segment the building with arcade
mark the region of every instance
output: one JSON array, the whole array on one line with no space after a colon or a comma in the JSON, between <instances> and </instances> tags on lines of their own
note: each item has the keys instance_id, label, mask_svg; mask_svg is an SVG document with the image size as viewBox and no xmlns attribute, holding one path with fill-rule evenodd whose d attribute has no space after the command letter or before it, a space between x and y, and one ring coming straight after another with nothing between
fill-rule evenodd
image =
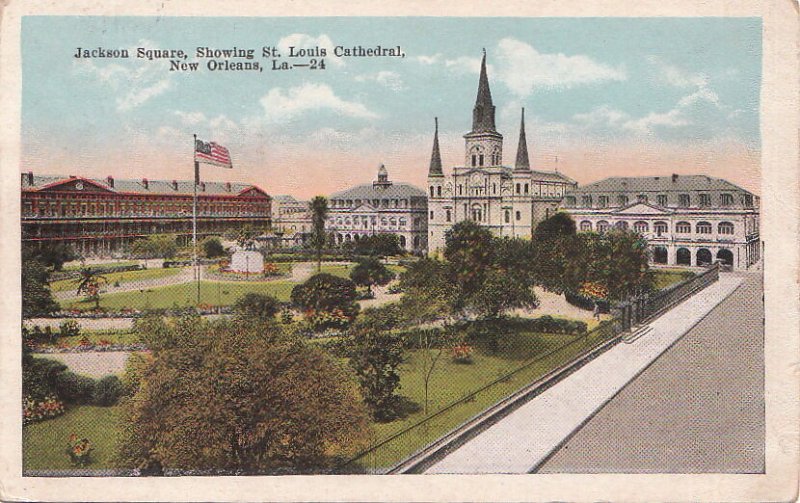
<instances>
[{"instance_id":1,"label":"building with arcade","mask_svg":"<svg viewBox=\"0 0 800 503\"><path fill-rule=\"evenodd\" d=\"M561 208L572 216L579 231L605 232L611 229L632 230L647 238L651 253L651 262L657 265L702 266L718 260L734 269L746 269L760 260L759 213L759 198L750 192L725 180L702 175L673 175L669 176L615 177L584 185L567 193L562 202Z\"/></svg>"},{"instance_id":2,"label":"building with arcade","mask_svg":"<svg viewBox=\"0 0 800 503\"><path fill-rule=\"evenodd\" d=\"M98 255L107 256L123 250L135 239L155 234L174 234L186 242L191 239L192 225L194 181L171 180L117 179L111 176L102 179L68 176L34 175L33 171L21 174L21 210L22 242L26 245L40 245L44 243L65 243L84 256ZM271 224L271 197L262 189L254 185L225 182L201 182L197 187L198 237L217 235L249 225L257 229L268 230Z\"/></svg>"}]
</instances>

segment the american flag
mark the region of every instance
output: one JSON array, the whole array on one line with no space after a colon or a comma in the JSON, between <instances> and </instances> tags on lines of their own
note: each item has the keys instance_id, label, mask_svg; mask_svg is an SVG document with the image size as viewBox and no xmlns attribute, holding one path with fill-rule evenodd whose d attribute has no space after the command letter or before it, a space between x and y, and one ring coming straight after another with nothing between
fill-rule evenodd
<instances>
[{"instance_id":1,"label":"american flag","mask_svg":"<svg viewBox=\"0 0 800 503\"><path fill-rule=\"evenodd\" d=\"M227 168L232 168L232 163L228 149L214 142L205 142L201 140L195 140L195 161L210 164Z\"/></svg>"}]
</instances>

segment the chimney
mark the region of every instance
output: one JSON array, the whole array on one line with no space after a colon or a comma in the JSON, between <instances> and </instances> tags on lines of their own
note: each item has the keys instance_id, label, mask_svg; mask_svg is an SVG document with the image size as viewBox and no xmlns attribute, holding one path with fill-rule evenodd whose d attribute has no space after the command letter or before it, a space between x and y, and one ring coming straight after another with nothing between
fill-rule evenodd
<instances>
[{"instance_id":1,"label":"chimney","mask_svg":"<svg viewBox=\"0 0 800 503\"><path fill-rule=\"evenodd\" d=\"M114 188L114 179L111 175L107 176L106 181L107 185L111 188Z\"/></svg>"},{"instance_id":2,"label":"chimney","mask_svg":"<svg viewBox=\"0 0 800 503\"><path fill-rule=\"evenodd\" d=\"M27 172L27 173L28 184L32 186L34 183L34 177L32 171Z\"/></svg>"},{"instance_id":3,"label":"chimney","mask_svg":"<svg viewBox=\"0 0 800 503\"><path fill-rule=\"evenodd\" d=\"M226 182L225 185L225 189L227 192L231 192L231 184L230 182Z\"/></svg>"},{"instance_id":4,"label":"chimney","mask_svg":"<svg viewBox=\"0 0 800 503\"><path fill-rule=\"evenodd\" d=\"M173 190L178 190L178 184L177 180L172 179L172 186Z\"/></svg>"},{"instance_id":5,"label":"chimney","mask_svg":"<svg viewBox=\"0 0 800 503\"><path fill-rule=\"evenodd\" d=\"M142 185L143 185L145 189L149 189L149 182L147 178L143 178L142 181Z\"/></svg>"},{"instance_id":6,"label":"chimney","mask_svg":"<svg viewBox=\"0 0 800 503\"><path fill-rule=\"evenodd\" d=\"M677 174L672 174L672 183L675 183L677 180L679 175Z\"/></svg>"}]
</instances>

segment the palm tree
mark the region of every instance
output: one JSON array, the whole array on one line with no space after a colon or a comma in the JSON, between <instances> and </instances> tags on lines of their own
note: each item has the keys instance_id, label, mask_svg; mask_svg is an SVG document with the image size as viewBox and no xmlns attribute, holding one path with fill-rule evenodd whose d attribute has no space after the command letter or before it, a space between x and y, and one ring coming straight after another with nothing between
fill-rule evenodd
<instances>
[{"instance_id":1,"label":"palm tree","mask_svg":"<svg viewBox=\"0 0 800 503\"><path fill-rule=\"evenodd\" d=\"M106 283L108 282L106 277L90 267L85 267L80 270L80 275L77 280L77 295L85 294L88 300L95 300L95 309L99 311L100 294L99 296L101 282Z\"/></svg>"},{"instance_id":2,"label":"palm tree","mask_svg":"<svg viewBox=\"0 0 800 503\"><path fill-rule=\"evenodd\" d=\"M313 232L311 240L312 244L316 251L317 259L317 271L321 272L321 259L322 251L326 243L325 223L327 218L328 210L328 200L323 196L315 196L309 204L309 208L312 214L312 222Z\"/></svg>"}]
</instances>

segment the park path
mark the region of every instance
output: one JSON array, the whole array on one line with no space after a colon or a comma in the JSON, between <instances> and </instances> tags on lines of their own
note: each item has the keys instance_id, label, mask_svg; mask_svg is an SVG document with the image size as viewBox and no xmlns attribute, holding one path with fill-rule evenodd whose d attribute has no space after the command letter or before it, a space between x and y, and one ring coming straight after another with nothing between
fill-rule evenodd
<instances>
[{"instance_id":1,"label":"park path","mask_svg":"<svg viewBox=\"0 0 800 503\"><path fill-rule=\"evenodd\" d=\"M44 358L56 360L64 363L73 372L95 378L102 377L111 374L124 374L125 364L131 352L121 351L106 351L104 352L91 352L57 353L37 354L36 358Z\"/></svg>"},{"instance_id":2,"label":"park path","mask_svg":"<svg viewBox=\"0 0 800 503\"><path fill-rule=\"evenodd\" d=\"M731 275L722 275L718 281L683 302L650 323L651 331L645 335L628 343L619 343L477 435L430 467L425 473L527 473L533 470L621 390L657 359L719 304L739 287L743 278Z\"/></svg>"}]
</instances>

